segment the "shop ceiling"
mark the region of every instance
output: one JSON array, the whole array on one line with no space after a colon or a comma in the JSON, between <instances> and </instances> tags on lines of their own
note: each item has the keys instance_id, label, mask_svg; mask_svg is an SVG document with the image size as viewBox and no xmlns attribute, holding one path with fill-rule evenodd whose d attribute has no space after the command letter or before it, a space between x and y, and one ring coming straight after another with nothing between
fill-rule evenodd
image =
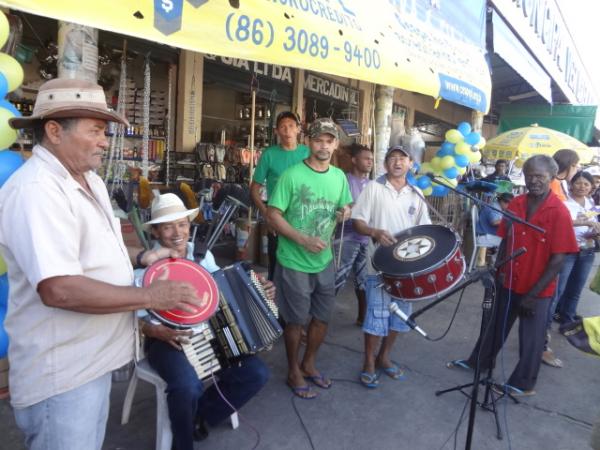
<instances>
[{"instance_id":1,"label":"shop ceiling","mask_svg":"<svg viewBox=\"0 0 600 450\"><path fill-rule=\"evenodd\" d=\"M484 54L485 0L455 0L451 2L391 2L387 0L296 0L275 0L267 2L208 0L165 0L126 2L118 0L106 0L102 2L83 2L79 0L67 0L60 2L42 2L35 0L0 0L0 5L46 17L78 23L113 32L122 33L179 48L299 68L396 87L449 101L484 112L489 109L491 82Z\"/></svg>"}]
</instances>

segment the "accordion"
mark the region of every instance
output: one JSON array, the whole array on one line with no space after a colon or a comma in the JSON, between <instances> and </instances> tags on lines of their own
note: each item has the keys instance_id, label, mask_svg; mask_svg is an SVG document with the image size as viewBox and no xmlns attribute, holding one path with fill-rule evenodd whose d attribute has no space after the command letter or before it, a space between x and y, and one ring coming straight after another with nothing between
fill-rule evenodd
<instances>
[{"instance_id":1,"label":"accordion","mask_svg":"<svg viewBox=\"0 0 600 450\"><path fill-rule=\"evenodd\" d=\"M182 346L185 354L201 380L207 378L220 369L234 364L239 357L256 353L269 347L282 335L283 331L277 319L278 315L276 305L266 297L263 287L254 271L246 271L240 262L213 273L212 276L216 282L219 290L219 303L216 313L207 321L194 328L195 334Z\"/></svg>"}]
</instances>

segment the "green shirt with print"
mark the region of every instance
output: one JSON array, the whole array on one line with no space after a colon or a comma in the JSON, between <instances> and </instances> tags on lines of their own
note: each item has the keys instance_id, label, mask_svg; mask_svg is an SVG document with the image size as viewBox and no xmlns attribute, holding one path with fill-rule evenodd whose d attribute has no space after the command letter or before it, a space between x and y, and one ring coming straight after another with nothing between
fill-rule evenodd
<instances>
[{"instance_id":1,"label":"green shirt with print","mask_svg":"<svg viewBox=\"0 0 600 450\"><path fill-rule=\"evenodd\" d=\"M300 162L308 157L310 153L308 147L304 145L299 145L293 150L285 150L279 145L273 145L264 150L259 160L254 173L253 180L264 186L266 181L267 198L271 196L274 191L275 186L280 176L287 168Z\"/></svg>"},{"instance_id":2,"label":"green shirt with print","mask_svg":"<svg viewBox=\"0 0 600 450\"><path fill-rule=\"evenodd\" d=\"M319 238L329 245L319 253L312 253L292 240L280 235L278 240L277 261L287 268L307 273L317 273L325 269L329 264L333 257L330 241L336 225L336 210L352 202L347 179L343 171L333 166L323 172L318 172L309 167L306 163L302 162L291 167L282 174L269 201L268 205L281 210L286 221L294 228L306 235Z\"/></svg>"}]
</instances>

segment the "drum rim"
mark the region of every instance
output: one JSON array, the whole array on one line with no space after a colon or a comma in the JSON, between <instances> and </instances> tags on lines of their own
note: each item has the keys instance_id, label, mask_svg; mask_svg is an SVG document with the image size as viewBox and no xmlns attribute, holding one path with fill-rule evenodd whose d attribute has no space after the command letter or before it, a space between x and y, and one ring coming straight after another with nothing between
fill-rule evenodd
<instances>
[{"instance_id":1,"label":"drum rim","mask_svg":"<svg viewBox=\"0 0 600 450\"><path fill-rule=\"evenodd\" d=\"M419 276L433 272L433 271L449 261L456 256L457 250L461 253L460 254L460 258L466 267L465 259L460 250L460 248L457 249L458 245L453 249L453 252L444 259L432 266L428 269L424 269L420 271L414 272L409 273L411 274L405 275L395 275L387 274L382 271L378 271L378 274L385 276L399 278L397 277L410 278L415 276Z\"/></svg>"},{"instance_id":2,"label":"drum rim","mask_svg":"<svg viewBox=\"0 0 600 450\"><path fill-rule=\"evenodd\" d=\"M399 297L393 296L388 290L384 288L393 299L398 299L398 300L411 303L436 299L443 295L449 290L453 288L464 278L466 271L467 266L466 261L462 257L462 266L461 277L457 277L456 281L444 289L435 294L422 297L411 298Z\"/></svg>"},{"instance_id":3,"label":"drum rim","mask_svg":"<svg viewBox=\"0 0 600 450\"><path fill-rule=\"evenodd\" d=\"M188 329L193 328L204 322L209 319L198 321L193 323L185 324L178 323L170 320L159 314L158 310L148 309L147 308L147 312L154 318L164 324L174 328L181 329Z\"/></svg>"}]
</instances>

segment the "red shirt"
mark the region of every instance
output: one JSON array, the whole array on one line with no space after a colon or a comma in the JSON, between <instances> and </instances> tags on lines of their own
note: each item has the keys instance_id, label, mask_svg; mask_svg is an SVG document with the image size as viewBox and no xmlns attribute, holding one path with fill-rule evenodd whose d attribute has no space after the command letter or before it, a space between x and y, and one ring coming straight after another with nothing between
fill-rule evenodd
<instances>
[{"instance_id":1,"label":"red shirt","mask_svg":"<svg viewBox=\"0 0 600 450\"><path fill-rule=\"evenodd\" d=\"M579 251L570 214L564 205L555 194L551 191L528 222L547 230L544 234L524 225L513 222L514 240L509 232L505 219L501 222L497 234L501 237L505 238L507 255L513 254L514 249L525 247L527 252L508 263L501 269L505 276L504 286L519 294L525 294L529 292L545 270L552 255L562 253L574 253ZM527 195L522 195L517 197L508 205L508 209L520 218L525 219L527 210ZM538 297L551 297L554 293L556 285L556 276L538 295ZM512 280L510 278L512 265Z\"/></svg>"}]
</instances>

